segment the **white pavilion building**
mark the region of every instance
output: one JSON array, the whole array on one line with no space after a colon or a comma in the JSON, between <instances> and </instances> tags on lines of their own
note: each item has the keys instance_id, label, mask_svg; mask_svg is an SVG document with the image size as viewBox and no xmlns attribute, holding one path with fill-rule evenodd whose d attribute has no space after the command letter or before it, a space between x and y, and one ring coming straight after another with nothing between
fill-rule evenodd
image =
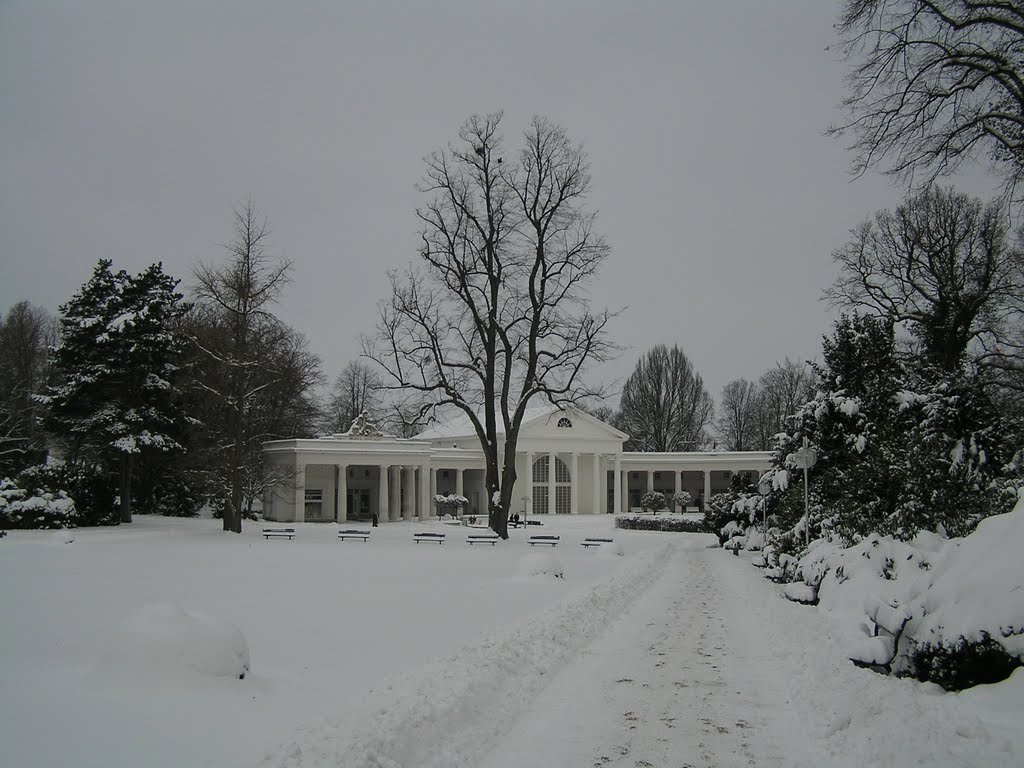
<instances>
[{"instance_id":1,"label":"white pavilion building","mask_svg":"<svg viewBox=\"0 0 1024 768\"><path fill-rule=\"evenodd\" d=\"M279 476L295 478L272 487L264 497L264 519L282 522L369 520L376 511L380 522L430 517L436 513L432 497L454 493L469 499L464 514L486 514L485 462L469 418L461 417L408 439L382 435L357 423L349 433L312 439L277 440L263 444L266 460L280 469ZM671 493L679 489L689 492L695 503L729 487L731 476L740 472L761 473L770 467L770 452L695 452L651 453L622 451L628 435L578 409L545 406L528 409L519 434L516 462L517 479L512 512L529 515L622 513L639 508L641 495L650 490Z\"/></svg>"}]
</instances>

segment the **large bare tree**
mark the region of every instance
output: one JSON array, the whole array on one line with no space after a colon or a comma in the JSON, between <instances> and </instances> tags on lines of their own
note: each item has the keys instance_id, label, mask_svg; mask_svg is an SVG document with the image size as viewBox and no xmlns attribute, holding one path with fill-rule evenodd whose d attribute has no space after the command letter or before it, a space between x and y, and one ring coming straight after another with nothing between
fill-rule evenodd
<instances>
[{"instance_id":1,"label":"large bare tree","mask_svg":"<svg viewBox=\"0 0 1024 768\"><path fill-rule=\"evenodd\" d=\"M490 528L507 539L507 517L517 480L515 461L519 432L528 404L538 398L557 404L573 404L598 394L582 378L587 362L604 360L612 349L605 332L610 313L590 310L586 286L608 254L608 246L594 228L595 215L584 208L591 181L587 154L569 139L563 129L542 117L533 117L518 155L505 157L500 133L501 113L470 117L459 131L459 141L428 156L421 190L431 198L416 212L421 224L420 262L403 273L390 273L391 297L381 303L377 334L364 342L364 353L386 371L386 387L403 390L425 400L425 408L448 407L468 416L484 453Z\"/></svg>"},{"instance_id":2,"label":"large bare tree","mask_svg":"<svg viewBox=\"0 0 1024 768\"><path fill-rule=\"evenodd\" d=\"M272 257L267 250L270 231L267 219L260 216L250 200L234 211L234 238L224 246L228 260L220 266L201 264L195 269L195 294L205 305L220 333L204 336L193 336L193 341L209 361L218 374L199 382L224 410L226 416L224 478L230 490L223 513L224 531L240 532L244 494L247 446L258 427L252 408L259 394L273 385L275 378L266 376L268 351L274 346L264 341L278 332L278 322L270 310L288 283L291 263L288 259Z\"/></svg>"},{"instance_id":3,"label":"large bare tree","mask_svg":"<svg viewBox=\"0 0 1024 768\"><path fill-rule=\"evenodd\" d=\"M966 159L987 158L1012 189L1019 183L1024 167L1024 6L1021 0L845 0L838 29L844 54L855 64L848 76L849 95L844 102L848 120L830 129L832 134L852 138L855 173L877 166L911 183L929 182L956 170Z\"/></svg>"},{"instance_id":4,"label":"large bare tree","mask_svg":"<svg viewBox=\"0 0 1024 768\"><path fill-rule=\"evenodd\" d=\"M623 387L620 403L618 427L630 435L629 446L631 450L663 452L687 450L698 450L708 443L707 429L712 424L714 408L712 399L704 386L702 378L679 346L656 345L638 363Z\"/></svg>"},{"instance_id":5,"label":"large bare tree","mask_svg":"<svg viewBox=\"0 0 1024 768\"><path fill-rule=\"evenodd\" d=\"M745 379L738 379L728 383L723 387L717 423L718 436L726 450L735 451L764 450L759 445L755 445L756 425L759 394L758 388L755 383Z\"/></svg>"},{"instance_id":6,"label":"large bare tree","mask_svg":"<svg viewBox=\"0 0 1024 768\"><path fill-rule=\"evenodd\" d=\"M976 340L990 349L998 349L1013 319L1014 306L1024 289L1020 253L1011 247L1005 215L998 204L984 206L982 202L948 188L930 187L908 199L894 211L884 210L853 230L850 241L832 254L841 272L825 296L836 306L883 315L906 326L920 342L925 361L947 373L961 368L970 344Z\"/></svg>"},{"instance_id":7,"label":"large bare tree","mask_svg":"<svg viewBox=\"0 0 1024 768\"><path fill-rule=\"evenodd\" d=\"M758 381L757 405L753 427L753 445L755 450L768 450L772 445L774 436L785 429L788 417L796 413L797 409L812 399L815 394L815 378L811 367L807 364L791 360L787 357L782 363L778 363L772 368L762 374Z\"/></svg>"},{"instance_id":8,"label":"large bare tree","mask_svg":"<svg viewBox=\"0 0 1024 768\"><path fill-rule=\"evenodd\" d=\"M379 374L367 364L358 360L349 362L335 379L333 389L329 396L325 416L324 427L327 432L341 433L348 430L357 416L366 411L375 421L379 420L381 404L380 394L381 382Z\"/></svg>"}]
</instances>

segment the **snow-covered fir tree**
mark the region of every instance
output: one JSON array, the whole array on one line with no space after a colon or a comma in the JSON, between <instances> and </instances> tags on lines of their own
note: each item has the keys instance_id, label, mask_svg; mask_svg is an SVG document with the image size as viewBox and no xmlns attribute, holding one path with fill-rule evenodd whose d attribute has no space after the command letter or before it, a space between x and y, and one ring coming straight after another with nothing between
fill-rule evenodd
<instances>
[{"instance_id":1,"label":"snow-covered fir tree","mask_svg":"<svg viewBox=\"0 0 1024 768\"><path fill-rule=\"evenodd\" d=\"M136 276L111 270L111 260L101 260L80 292L61 308L60 340L53 354L54 383L39 400L46 406L45 424L52 435L65 447L69 461L100 463L118 470L121 522L131 522L132 472L140 454L181 451L176 435L182 416L175 402L175 376L183 342L172 326L185 310L175 279L163 273L161 264L154 264Z\"/></svg>"}]
</instances>

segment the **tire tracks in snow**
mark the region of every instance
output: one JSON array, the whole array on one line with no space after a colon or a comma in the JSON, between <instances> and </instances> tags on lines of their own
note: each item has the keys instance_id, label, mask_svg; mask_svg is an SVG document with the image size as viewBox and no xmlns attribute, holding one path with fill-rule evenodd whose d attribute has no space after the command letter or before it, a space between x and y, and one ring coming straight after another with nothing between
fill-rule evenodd
<instances>
[{"instance_id":1,"label":"tire tracks in snow","mask_svg":"<svg viewBox=\"0 0 1024 768\"><path fill-rule=\"evenodd\" d=\"M505 768L529 764L588 766L598 768L705 768L724 766L786 766L827 764L809 757L813 750L797 710L799 704L782 669L771 659L774 642L793 642L778 626L782 620L773 613L778 596L742 563L716 549L675 549L659 579L638 602L599 638L543 692L530 713L512 727L516 736L506 739L481 763L488 768Z\"/></svg>"},{"instance_id":2,"label":"tire tracks in snow","mask_svg":"<svg viewBox=\"0 0 1024 768\"><path fill-rule=\"evenodd\" d=\"M616 574L506 632L495 635L449 659L438 660L413 673L384 683L370 698L365 709L352 718L360 724L354 729L337 719L302 729L261 763L267 768L418 768L474 766L503 734L505 724L528 710L551 679L620 616L661 577L671 559L672 543L633 555Z\"/></svg>"}]
</instances>

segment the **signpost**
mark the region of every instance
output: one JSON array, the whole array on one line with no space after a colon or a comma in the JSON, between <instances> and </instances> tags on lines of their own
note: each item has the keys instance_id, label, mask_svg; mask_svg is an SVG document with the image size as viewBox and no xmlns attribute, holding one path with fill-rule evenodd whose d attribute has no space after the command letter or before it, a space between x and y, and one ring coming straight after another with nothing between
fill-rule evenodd
<instances>
[{"instance_id":1,"label":"signpost","mask_svg":"<svg viewBox=\"0 0 1024 768\"><path fill-rule=\"evenodd\" d=\"M761 504L763 515L763 521L765 540L767 544L767 522L766 518L767 512L767 497L772 490L772 481L763 476L758 483L758 491L762 497Z\"/></svg>"},{"instance_id":2,"label":"signpost","mask_svg":"<svg viewBox=\"0 0 1024 768\"><path fill-rule=\"evenodd\" d=\"M793 455L793 461L796 468L803 469L804 475L805 519L805 546L809 545L809 529L810 525L809 514L808 485L808 470L815 465L817 458L817 453L815 448L809 446L806 436L803 441L803 447L797 450Z\"/></svg>"}]
</instances>

